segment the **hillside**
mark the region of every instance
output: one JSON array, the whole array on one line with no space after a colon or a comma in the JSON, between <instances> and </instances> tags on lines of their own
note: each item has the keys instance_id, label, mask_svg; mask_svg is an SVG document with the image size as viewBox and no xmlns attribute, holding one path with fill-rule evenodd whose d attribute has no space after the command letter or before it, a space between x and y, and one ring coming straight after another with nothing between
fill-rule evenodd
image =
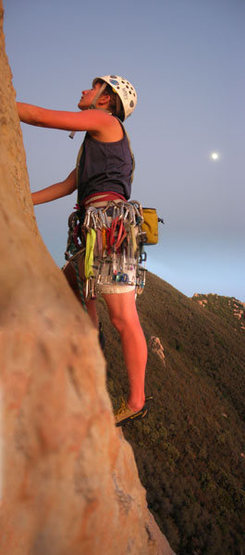
<instances>
[{"instance_id":1,"label":"hillside","mask_svg":"<svg viewBox=\"0 0 245 555\"><path fill-rule=\"evenodd\" d=\"M205 308L221 317L225 320L232 326L233 330L245 330L245 304L233 297L229 297L219 296L216 294L199 294L195 293L192 299Z\"/></svg>"},{"instance_id":2,"label":"hillside","mask_svg":"<svg viewBox=\"0 0 245 555\"><path fill-rule=\"evenodd\" d=\"M159 525L167 537L173 549L179 554L240 554L244 548L243 539L244 492L242 488L245 462L244 429L244 400L245 334L237 320L224 307L224 300L220 297L220 307L217 299L210 309L199 304L197 297L190 299L156 276L149 273L144 294L136 300L141 321L148 344L152 336L160 337L166 357L166 365L149 348L146 382L146 392L153 395L154 399L151 410L145 419L124 425L124 434L133 447L141 480L147 491L148 504ZM106 337L107 381L113 405L118 407L120 395L127 396L127 380L118 336L109 323L104 303L100 301L100 311Z\"/></svg>"}]
</instances>

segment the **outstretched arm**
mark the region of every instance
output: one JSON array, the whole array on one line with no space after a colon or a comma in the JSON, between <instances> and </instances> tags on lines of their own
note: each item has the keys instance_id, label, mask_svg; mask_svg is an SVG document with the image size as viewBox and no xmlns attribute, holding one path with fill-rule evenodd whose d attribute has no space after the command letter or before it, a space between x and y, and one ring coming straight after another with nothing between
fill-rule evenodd
<instances>
[{"instance_id":1,"label":"outstretched arm","mask_svg":"<svg viewBox=\"0 0 245 555\"><path fill-rule=\"evenodd\" d=\"M65 180L52 185L39 191L32 193L32 200L34 205L35 205L52 201L70 194L76 189L76 170L74 169L68 176Z\"/></svg>"},{"instance_id":2,"label":"outstretched arm","mask_svg":"<svg viewBox=\"0 0 245 555\"><path fill-rule=\"evenodd\" d=\"M121 128L116 119L103 110L85 110L82 112L72 112L51 110L28 104L17 102L18 113L21 121L28 124L38 126L65 130L84 131L88 131L99 135L102 133L106 135L116 128Z\"/></svg>"}]
</instances>

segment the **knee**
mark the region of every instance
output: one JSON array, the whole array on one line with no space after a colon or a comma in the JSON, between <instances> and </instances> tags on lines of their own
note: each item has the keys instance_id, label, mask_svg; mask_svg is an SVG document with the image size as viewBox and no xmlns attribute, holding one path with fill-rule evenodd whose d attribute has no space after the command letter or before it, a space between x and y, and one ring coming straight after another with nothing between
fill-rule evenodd
<instances>
[{"instance_id":1,"label":"knee","mask_svg":"<svg viewBox=\"0 0 245 555\"><path fill-rule=\"evenodd\" d=\"M115 312L117 313L110 314L110 318L113 325L117 330L120 333L126 330L128 330L131 334L138 326L138 318L131 314L126 313L122 312Z\"/></svg>"},{"instance_id":2,"label":"knee","mask_svg":"<svg viewBox=\"0 0 245 555\"><path fill-rule=\"evenodd\" d=\"M119 333L123 330L126 324L124 319L122 315L113 313L115 314L110 314L111 323L112 323L115 328L116 328Z\"/></svg>"},{"instance_id":3,"label":"knee","mask_svg":"<svg viewBox=\"0 0 245 555\"><path fill-rule=\"evenodd\" d=\"M120 333L130 329L132 333L135 326L137 329L138 320L138 316L135 303L134 291L133 294L129 293L125 294L106 295L104 296L106 301L109 312L111 322L116 329Z\"/></svg>"}]
</instances>

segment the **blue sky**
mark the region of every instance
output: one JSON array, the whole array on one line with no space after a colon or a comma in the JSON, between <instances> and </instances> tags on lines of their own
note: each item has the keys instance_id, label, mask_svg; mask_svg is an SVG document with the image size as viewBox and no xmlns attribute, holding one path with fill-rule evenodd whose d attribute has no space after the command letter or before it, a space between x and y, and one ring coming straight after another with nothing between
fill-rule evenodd
<instances>
[{"instance_id":1,"label":"blue sky","mask_svg":"<svg viewBox=\"0 0 245 555\"><path fill-rule=\"evenodd\" d=\"M30 0L4 0L6 48L13 75L13 82L18 100L50 108L75 110L82 89L89 87L93 77L113 73L125 76L135 85L138 93L138 104L134 113L126 122L136 160L136 170L132 197L141 201L143 205L157 207L159 215L165 218L165 225L160 227L160 241L157 247L148 247L148 269L160 276L186 295L191 296L196 292L213 293L235 297L245 302L244 209L244 140L245 118L244 106L245 4L243 0L167 0L111 2L89 2L56 0L37 2ZM31 189L36 190L63 179L75 167L76 155L84 134L78 132L72 142L64 131L48 130L22 125ZM67 230L67 218L77 200L75 195L35 208L38 225L44 241L57 264L63 265ZM219 160L211 160L210 153L219 152Z\"/></svg>"}]
</instances>

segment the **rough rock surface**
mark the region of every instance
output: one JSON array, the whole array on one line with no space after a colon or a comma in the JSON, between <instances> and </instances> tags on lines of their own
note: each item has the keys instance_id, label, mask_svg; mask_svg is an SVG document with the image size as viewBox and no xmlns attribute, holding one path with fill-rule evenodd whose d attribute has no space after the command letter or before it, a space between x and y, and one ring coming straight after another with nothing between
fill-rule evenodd
<instances>
[{"instance_id":1,"label":"rough rock surface","mask_svg":"<svg viewBox=\"0 0 245 555\"><path fill-rule=\"evenodd\" d=\"M3 34L1 29L0 72L1 76L0 97L1 140L0 151L0 360L2 403L0 419L2 424L1 475L0 555L34 555L127 554L167 554L173 552L147 509L144 490L140 483L133 454L121 431L115 428L110 401L105 386L105 366L95 333L86 314L82 310L44 246L37 230L31 201L21 132L15 105L15 97L11 82L11 75L5 54ZM2 24L3 12L0 6Z\"/></svg>"},{"instance_id":2,"label":"rough rock surface","mask_svg":"<svg viewBox=\"0 0 245 555\"><path fill-rule=\"evenodd\" d=\"M165 367L166 364L166 359L164 351L164 348L159 338L154 336L152 336L149 343L149 346L153 352L157 354Z\"/></svg>"}]
</instances>

